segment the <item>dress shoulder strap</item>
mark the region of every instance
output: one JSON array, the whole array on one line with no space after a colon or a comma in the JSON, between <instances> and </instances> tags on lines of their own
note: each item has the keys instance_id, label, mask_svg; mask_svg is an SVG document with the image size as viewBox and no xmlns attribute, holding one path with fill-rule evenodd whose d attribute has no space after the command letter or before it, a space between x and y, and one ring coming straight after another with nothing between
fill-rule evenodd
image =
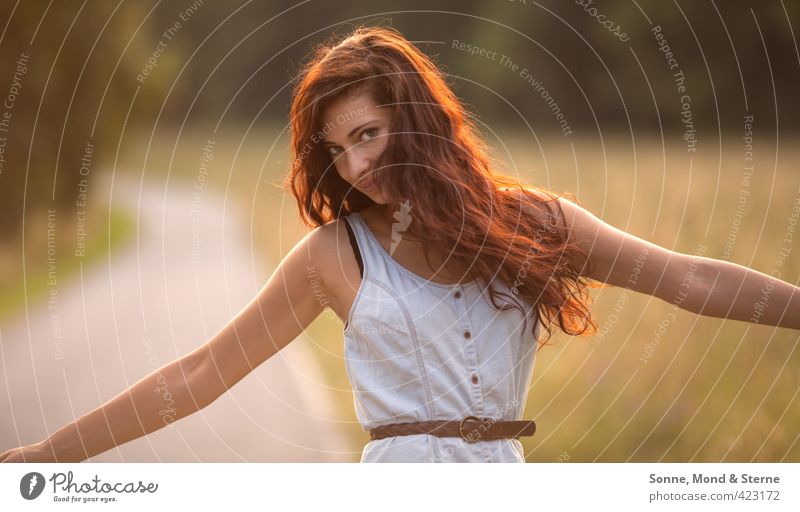
<instances>
[{"instance_id":1,"label":"dress shoulder strap","mask_svg":"<svg viewBox=\"0 0 800 512\"><path fill-rule=\"evenodd\" d=\"M392 270L385 258L385 251L374 237L367 224L359 212L353 212L345 216L349 226L352 230L351 246L353 244L358 247L358 252L354 251L360 259L360 269L362 273L362 278L367 277L371 277L379 280L388 278L387 273Z\"/></svg>"},{"instance_id":2,"label":"dress shoulder strap","mask_svg":"<svg viewBox=\"0 0 800 512\"><path fill-rule=\"evenodd\" d=\"M360 274L363 279L363 262L360 249L351 225L351 218L347 217L345 223L350 243L355 255L358 265Z\"/></svg>"}]
</instances>

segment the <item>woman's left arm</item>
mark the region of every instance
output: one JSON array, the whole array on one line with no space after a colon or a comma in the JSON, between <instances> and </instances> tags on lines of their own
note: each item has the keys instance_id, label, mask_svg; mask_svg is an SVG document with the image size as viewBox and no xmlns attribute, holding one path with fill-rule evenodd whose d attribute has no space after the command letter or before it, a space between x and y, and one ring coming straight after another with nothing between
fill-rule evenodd
<instances>
[{"instance_id":1,"label":"woman's left arm","mask_svg":"<svg viewBox=\"0 0 800 512\"><path fill-rule=\"evenodd\" d=\"M649 294L697 314L796 329L800 329L800 287L752 269L730 262L672 251L620 230L604 222L582 207L564 198L558 198L562 213L559 219L568 234L569 241L579 245L587 255L585 260L577 263L582 275L595 280Z\"/></svg>"},{"instance_id":2,"label":"woman's left arm","mask_svg":"<svg viewBox=\"0 0 800 512\"><path fill-rule=\"evenodd\" d=\"M800 288L775 277L731 262L702 257L703 282L707 283L707 304L703 305L697 313L708 316L732 319L795 329L800 329Z\"/></svg>"}]
</instances>

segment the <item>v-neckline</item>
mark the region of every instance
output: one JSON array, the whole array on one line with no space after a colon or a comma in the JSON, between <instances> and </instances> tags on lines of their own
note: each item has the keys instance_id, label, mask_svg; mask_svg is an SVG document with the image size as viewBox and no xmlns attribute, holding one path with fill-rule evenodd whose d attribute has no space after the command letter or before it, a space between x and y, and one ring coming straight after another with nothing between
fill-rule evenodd
<instances>
[{"instance_id":1,"label":"v-neckline","mask_svg":"<svg viewBox=\"0 0 800 512\"><path fill-rule=\"evenodd\" d=\"M455 283L439 283L423 277L405 267L392 257L381 243L373 232L363 215L359 212L355 212L359 217L368 236L378 247L384 257L388 259L392 264L402 272L419 281L422 281L426 284L434 285L438 287L450 289L459 287L472 286L477 284L477 280Z\"/></svg>"}]
</instances>

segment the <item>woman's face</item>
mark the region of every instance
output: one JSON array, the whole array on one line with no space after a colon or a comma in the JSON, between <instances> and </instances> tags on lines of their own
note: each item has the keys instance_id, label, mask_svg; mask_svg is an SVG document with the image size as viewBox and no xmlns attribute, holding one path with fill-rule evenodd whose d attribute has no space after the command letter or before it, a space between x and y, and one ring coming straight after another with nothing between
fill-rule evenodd
<instances>
[{"instance_id":1,"label":"woman's face","mask_svg":"<svg viewBox=\"0 0 800 512\"><path fill-rule=\"evenodd\" d=\"M337 172L346 181L379 204L387 204L381 190L375 185L374 172L387 143L391 120L391 107L377 105L367 91L354 94L346 94L333 101L323 112L323 125L327 131L323 138L322 143L326 151L330 154Z\"/></svg>"}]
</instances>

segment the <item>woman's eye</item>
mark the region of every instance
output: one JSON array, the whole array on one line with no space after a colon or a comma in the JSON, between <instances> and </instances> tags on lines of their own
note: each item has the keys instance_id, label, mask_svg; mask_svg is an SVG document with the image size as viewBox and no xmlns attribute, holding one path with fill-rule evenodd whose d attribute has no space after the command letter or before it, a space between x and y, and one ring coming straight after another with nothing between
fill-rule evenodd
<instances>
[{"instance_id":1,"label":"woman's eye","mask_svg":"<svg viewBox=\"0 0 800 512\"><path fill-rule=\"evenodd\" d=\"M361 133L362 141L365 142L374 139L378 134L378 128L374 127L365 130ZM336 156L341 153L341 148L338 146L330 146L328 149L329 154L332 156ZM367 135L366 139L363 135Z\"/></svg>"}]
</instances>

